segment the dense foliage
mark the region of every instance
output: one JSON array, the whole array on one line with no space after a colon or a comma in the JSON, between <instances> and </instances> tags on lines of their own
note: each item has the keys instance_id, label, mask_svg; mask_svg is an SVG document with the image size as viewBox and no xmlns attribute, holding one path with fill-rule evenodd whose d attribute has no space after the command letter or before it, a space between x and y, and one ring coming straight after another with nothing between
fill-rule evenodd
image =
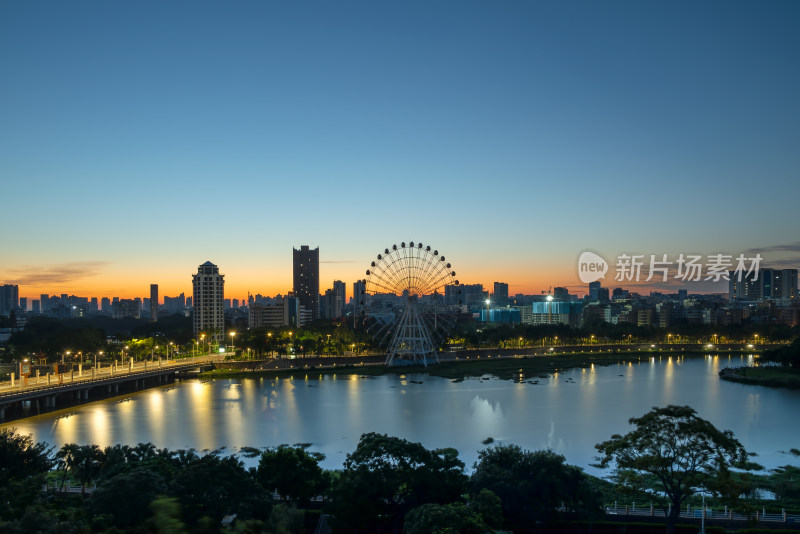
<instances>
[{"instance_id":1,"label":"dense foliage","mask_svg":"<svg viewBox=\"0 0 800 534\"><path fill-rule=\"evenodd\" d=\"M332 514L329 523L334 532L461 533L560 531L565 520L602 528L600 501L608 503L632 493L620 493L622 487L588 476L551 450L527 451L513 445L498 445L482 450L470 476L454 449L427 449L420 444L381 434L364 434L340 471L324 472L318 465L323 456L308 451L305 445L285 446L264 450L243 447L240 455L258 460L258 467L248 467L235 455L223 456L217 450L201 455L191 449L166 450L147 443L107 446L68 444L55 451L9 429L0 433L0 531L12 533L47 533L230 532L300 534L314 531L321 513ZM797 504L798 467L787 465L756 481L741 473L727 473L718 462L720 454L744 454L731 435L708 428L689 408L669 406L633 420L636 436L615 436L597 447L611 454L627 473L617 478L617 483L639 482L640 495L652 499L667 492L656 473L666 470L692 482L681 486L688 491L707 484L710 491L717 491L710 477L716 472L719 483L745 495L756 487L774 490L781 506ZM663 439L670 420L678 457L661 454L659 461L653 445ZM630 460L638 466L641 478L628 478L633 469L623 456L624 442L630 443L642 439L642 453L631 453ZM693 474L684 464L684 453L694 457L693 465L703 467ZM708 455L709 436L715 442L713 455ZM700 452L682 450L680 443L689 444ZM64 492L67 487L80 488L77 492ZM46 478L50 489L42 491ZM794 448L789 454L800 456Z\"/></svg>"},{"instance_id":2,"label":"dense foliage","mask_svg":"<svg viewBox=\"0 0 800 534\"><path fill-rule=\"evenodd\" d=\"M782 366L796 369L800 369L800 338L794 340L791 344L771 350L765 352L760 359L763 361L772 362Z\"/></svg>"}]
</instances>

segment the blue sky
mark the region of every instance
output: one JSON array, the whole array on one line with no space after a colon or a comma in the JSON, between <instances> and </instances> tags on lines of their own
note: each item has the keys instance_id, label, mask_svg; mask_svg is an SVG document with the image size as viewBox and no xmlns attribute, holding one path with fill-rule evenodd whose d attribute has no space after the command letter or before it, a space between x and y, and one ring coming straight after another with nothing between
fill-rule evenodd
<instances>
[{"instance_id":1,"label":"blue sky","mask_svg":"<svg viewBox=\"0 0 800 534\"><path fill-rule=\"evenodd\" d=\"M7 2L0 6L0 172L3 188L0 281L20 282L22 294L69 290L83 294L145 295L150 282L161 283L166 294L189 291L191 271L207 259L219 264L226 277L230 296L291 290L291 246L321 246L322 269L323 288L335 278L353 282L379 250L403 239L427 242L448 253L463 282L507 281L520 291L533 293L552 285L578 285L574 260L587 248L611 258L620 253L731 253L776 246L767 260L798 260L796 213L800 162L800 5L795 2L628 2L335 2L171 2ZM63 285L53 282L53 273L66 273Z\"/></svg>"}]
</instances>

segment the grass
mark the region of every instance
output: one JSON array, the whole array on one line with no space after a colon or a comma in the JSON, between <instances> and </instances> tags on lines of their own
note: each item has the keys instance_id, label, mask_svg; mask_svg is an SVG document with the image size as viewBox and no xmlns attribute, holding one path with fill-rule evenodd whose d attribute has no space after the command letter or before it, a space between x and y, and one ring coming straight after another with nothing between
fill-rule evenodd
<instances>
[{"instance_id":1,"label":"grass","mask_svg":"<svg viewBox=\"0 0 800 534\"><path fill-rule=\"evenodd\" d=\"M795 389L800 389L800 369L786 367L772 366L764 367L743 367L727 370L723 370L720 375L722 379L736 382L773 387L779 387Z\"/></svg>"},{"instance_id":2,"label":"grass","mask_svg":"<svg viewBox=\"0 0 800 534\"><path fill-rule=\"evenodd\" d=\"M552 374L565 369L582 368L589 368L593 365L602 366L631 363L646 362L652 357L668 356L646 352L632 353L592 353L564 354L515 358L482 357L443 362L438 365L426 367L420 366L387 367L382 365L361 366L357 365L319 368L248 371L219 369L201 374L201 378L238 378L303 376L313 373L316 377L335 374L355 374L365 376L375 376L387 374L423 374L459 381L473 377L493 376L505 380L536 382L539 378L547 378ZM687 357L693 355L686 352Z\"/></svg>"}]
</instances>

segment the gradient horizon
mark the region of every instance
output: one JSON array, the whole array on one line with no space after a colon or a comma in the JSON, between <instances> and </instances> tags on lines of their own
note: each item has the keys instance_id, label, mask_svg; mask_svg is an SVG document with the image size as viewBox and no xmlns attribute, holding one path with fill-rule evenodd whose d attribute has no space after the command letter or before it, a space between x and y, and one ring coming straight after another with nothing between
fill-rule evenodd
<instances>
[{"instance_id":1,"label":"gradient horizon","mask_svg":"<svg viewBox=\"0 0 800 534\"><path fill-rule=\"evenodd\" d=\"M229 6L212 2L112 4L92 0L84 3L6 3L0 6L0 174L6 209L0 213L0 283L18 283L21 295L34 300L42 293L90 296L148 297L150 283L158 283L160 296L191 292L191 276L201 262L213 261L226 276L226 297L243 299L249 292L270 295L291 291L291 247L320 246L320 290L339 278L351 288L378 252L402 240L429 242L449 258L462 284L508 282L510 293L537 294L559 285L583 294L575 267L580 252L596 251L610 261L621 253L763 253L763 266L800 267L800 243L795 216L800 195L800 62L800 4L788 0L761 4L737 1L653 3L628 2L510 3L453 2L382 5L364 1L280 5L245 1ZM725 292L727 287L670 284L665 291ZM609 278L602 285L635 287Z\"/></svg>"}]
</instances>

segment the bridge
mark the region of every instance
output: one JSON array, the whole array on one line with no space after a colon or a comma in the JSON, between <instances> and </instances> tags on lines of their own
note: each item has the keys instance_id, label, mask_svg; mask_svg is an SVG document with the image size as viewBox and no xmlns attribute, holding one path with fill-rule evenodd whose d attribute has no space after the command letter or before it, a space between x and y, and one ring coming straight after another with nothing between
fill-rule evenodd
<instances>
[{"instance_id":1,"label":"bridge","mask_svg":"<svg viewBox=\"0 0 800 534\"><path fill-rule=\"evenodd\" d=\"M164 361L160 360L137 362L129 361L127 365L114 364L85 369L81 366L67 373L39 375L0 383L0 422L6 421L51 410L95 400L166 383L181 375L188 375L203 368L211 367L225 355L215 355L179 360ZM23 414L25 407L36 408L34 413Z\"/></svg>"}]
</instances>

